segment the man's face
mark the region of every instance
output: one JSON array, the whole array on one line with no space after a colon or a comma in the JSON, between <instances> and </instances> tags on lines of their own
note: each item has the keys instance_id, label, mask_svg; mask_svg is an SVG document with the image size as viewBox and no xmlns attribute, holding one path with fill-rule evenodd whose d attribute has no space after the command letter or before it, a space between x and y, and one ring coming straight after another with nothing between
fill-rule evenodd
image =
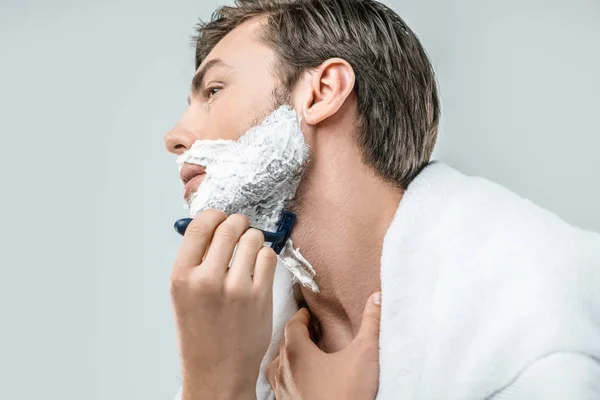
<instances>
[{"instance_id":1,"label":"man's face","mask_svg":"<svg viewBox=\"0 0 600 400\"><path fill-rule=\"evenodd\" d=\"M283 209L293 201L308 160L308 150L298 114L291 107L292 93L288 93L272 74L276 58L275 52L261 43L257 36L260 31L260 21L251 20L241 25L222 39L209 54L195 73L192 83L188 109L176 126L164 138L169 151L179 155L177 160L185 185L185 207L193 218L204 209L215 208L229 213L242 213L248 216L254 225L275 230Z\"/></svg>"},{"instance_id":2,"label":"man's face","mask_svg":"<svg viewBox=\"0 0 600 400\"><path fill-rule=\"evenodd\" d=\"M252 126L258 123L278 106L273 94L279 83L272 73L276 55L274 51L260 42L257 36L260 28L258 19L253 19L242 24L223 38L213 49L196 72L192 89L189 98L189 107L179 121L164 137L167 150L178 155L189 149L196 140L237 140Z\"/></svg>"}]
</instances>

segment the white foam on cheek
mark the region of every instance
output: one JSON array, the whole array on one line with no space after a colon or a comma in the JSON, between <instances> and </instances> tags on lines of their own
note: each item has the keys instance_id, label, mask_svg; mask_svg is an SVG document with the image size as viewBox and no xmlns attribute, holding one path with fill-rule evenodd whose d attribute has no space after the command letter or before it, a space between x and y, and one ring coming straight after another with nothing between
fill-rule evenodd
<instances>
[{"instance_id":1,"label":"white foam on cheek","mask_svg":"<svg viewBox=\"0 0 600 400\"><path fill-rule=\"evenodd\" d=\"M264 230L275 231L286 204L294 198L301 178L309 159L309 149L302 132L298 114L290 106L281 106L267 117L261 124L250 129L236 141L218 140L197 140L190 149L178 157L177 162L181 169L184 163L198 164L206 167L206 175L198 189L184 205L192 218L206 209L219 209L230 215L236 213L244 214L249 218L251 226ZM318 292L318 288L313 278L315 274L313 267L291 244L290 239L279 256L279 261L285 265L304 286L310 287L313 291Z\"/></svg>"}]
</instances>

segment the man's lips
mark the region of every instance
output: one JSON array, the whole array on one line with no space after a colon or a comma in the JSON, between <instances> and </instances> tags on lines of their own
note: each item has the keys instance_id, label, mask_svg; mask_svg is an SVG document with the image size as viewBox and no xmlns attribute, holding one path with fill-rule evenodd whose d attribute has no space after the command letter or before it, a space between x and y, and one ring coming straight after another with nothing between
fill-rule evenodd
<instances>
[{"instance_id":1,"label":"man's lips","mask_svg":"<svg viewBox=\"0 0 600 400\"><path fill-rule=\"evenodd\" d=\"M180 177L184 185L184 199L187 199L190 194L194 191L197 190L205 175L205 167L198 165L193 164L185 163L180 172Z\"/></svg>"},{"instance_id":2,"label":"man's lips","mask_svg":"<svg viewBox=\"0 0 600 400\"><path fill-rule=\"evenodd\" d=\"M188 199L191 193L195 192L198 188L204 179L205 175L204 173L196 176L187 182L184 187L183 195L184 199Z\"/></svg>"}]
</instances>

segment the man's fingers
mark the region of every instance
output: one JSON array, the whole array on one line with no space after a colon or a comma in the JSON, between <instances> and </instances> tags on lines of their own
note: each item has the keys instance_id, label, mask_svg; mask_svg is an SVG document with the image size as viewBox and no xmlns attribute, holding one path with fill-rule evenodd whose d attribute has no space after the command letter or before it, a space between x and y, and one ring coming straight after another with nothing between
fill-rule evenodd
<instances>
[{"instance_id":1,"label":"man's fingers","mask_svg":"<svg viewBox=\"0 0 600 400\"><path fill-rule=\"evenodd\" d=\"M265 371L265 374L273 390L277 393L277 387L279 375L280 365L282 359L282 355L284 355L285 349L285 341L281 341L279 345L277 357L272 361L268 365Z\"/></svg>"},{"instance_id":2,"label":"man's fingers","mask_svg":"<svg viewBox=\"0 0 600 400\"><path fill-rule=\"evenodd\" d=\"M179 251L174 264L174 268L183 268L196 267L201 263L207 249L211 242L215 230L222 222L226 220L227 216L224 212L212 209L204 211L196 216L190 223L186 231Z\"/></svg>"},{"instance_id":3,"label":"man's fingers","mask_svg":"<svg viewBox=\"0 0 600 400\"><path fill-rule=\"evenodd\" d=\"M228 272L228 278L237 282L251 282L257 258L257 254L264 245L264 234L259 230L251 228L246 231L240 238L233 260L232 264Z\"/></svg>"},{"instance_id":4,"label":"man's fingers","mask_svg":"<svg viewBox=\"0 0 600 400\"><path fill-rule=\"evenodd\" d=\"M277 373L279 368L279 364L280 356L278 356L270 363L269 363L265 371L265 374L269 383L274 391L276 390Z\"/></svg>"},{"instance_id":5,"label":"man's fingers","mask_svg":"<svg viewBox=\"0 0 600 400\"><path fill-rule=\"evenodd\" d=\"M269 247L264 247L264 236L263 238L263 247L259 251L256 258L256 263L254 269L254 284L258 287L272 292L272 288L273 284L275 271L277 263L277 256L274 250Z\"/></svg>"},{"instance_id":6,"label":"man's fingers","mask_svg":"<svg viewBox=\"0 0 600 400\"><path fill-rule=\"evenodd\" d=\"M284 333L285 337L285 342L289 347L299 344L308 343L315 345L310 338L309 329L310 317L311 319L310 312L305 308L301 308L290 321L286 324Z\"/></svg>"},{"instance_id":7,"label":"man's fingers","mask_svg":"<svg viewBox=\"0 0 600 400\"><path fill-rule=\"evenodd\" d=\"M377 292L370 296L364 309L363 316L360 329L355 339L364 340L364 341L378 343L380 326L381 312L381 302L382 298L380 292Z\"/></svg>"},{"instance_id":8,"label":"man's fingers","mask_svg":"<svg viewBox=\"0 0 600 400\"><path fill-rule=\"evenodd\" d=\"M246 216L239 214L233 214L218 226L215 231L203 263L212 269L224 273L226 272L232 257L234 249L241 236L249 227L249 221Z\"/></svg>"}]
</instances>

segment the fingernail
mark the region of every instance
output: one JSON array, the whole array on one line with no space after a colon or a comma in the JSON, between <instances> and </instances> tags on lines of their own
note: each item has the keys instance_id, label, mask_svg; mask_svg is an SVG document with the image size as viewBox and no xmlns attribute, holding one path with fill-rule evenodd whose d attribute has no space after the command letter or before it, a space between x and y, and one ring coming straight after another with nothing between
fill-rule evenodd
<instances>
[{"instance_id":1,"label":"fingernail","mask_svg":"<svg viewBox=\"0 0 600 400\"><path fill-rule=\"evenodd\" d=\"M378 305L381 305L382 297L381 292L378 292L374 294L373 298L373 302Z\"/></svg>"}]
</instances>

